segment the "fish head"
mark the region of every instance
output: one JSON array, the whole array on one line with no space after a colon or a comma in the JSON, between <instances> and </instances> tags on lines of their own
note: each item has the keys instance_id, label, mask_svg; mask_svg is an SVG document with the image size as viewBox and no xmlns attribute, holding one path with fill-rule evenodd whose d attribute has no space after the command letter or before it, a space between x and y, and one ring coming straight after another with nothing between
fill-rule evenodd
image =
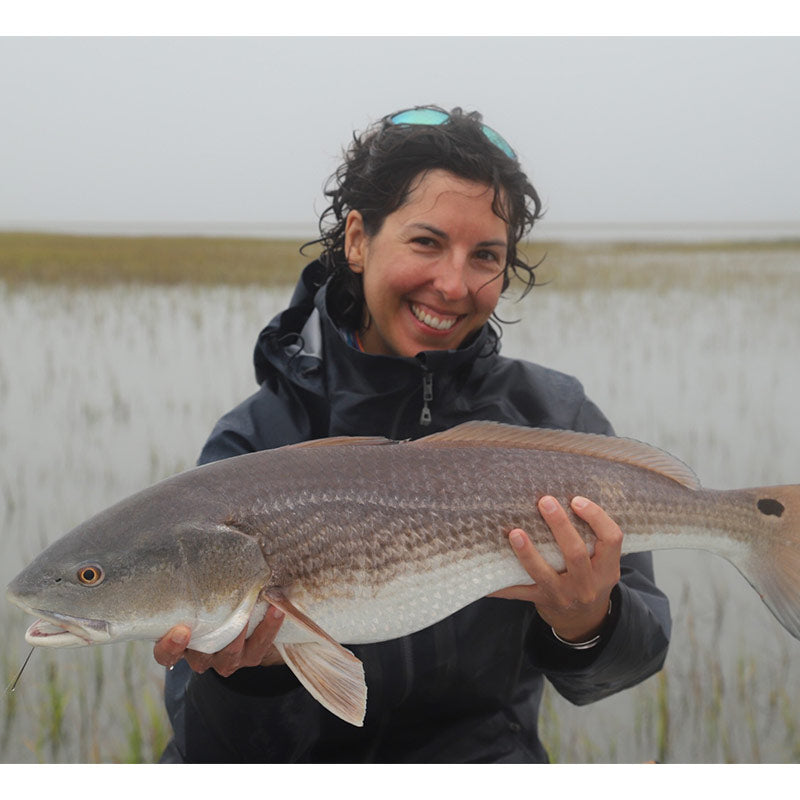
<instances>
[{"instance_id":1,"label":"fish head","mask_svg":"<svg viewBox=\"0 0 800 800\"><path fill-rule=\"evenodd\" d=\"M192 640L209 639L217 649L231 641L244 628L271 573L256 539L222 522L148 513L147 509L123 505L96 516L52 544L31 562L7 587L8 600L38 618L26 632L26 641L35 646L70 647L137 639L157 640L176 624L188 625L192 631Z\"/></svg>"}]
</instances>

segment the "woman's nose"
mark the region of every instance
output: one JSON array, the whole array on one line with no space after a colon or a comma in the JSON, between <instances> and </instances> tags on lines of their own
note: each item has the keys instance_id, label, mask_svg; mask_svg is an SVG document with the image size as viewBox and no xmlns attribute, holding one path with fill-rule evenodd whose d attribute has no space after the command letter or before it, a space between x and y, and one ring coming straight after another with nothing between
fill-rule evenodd
<instances>
[{"instance_id":1,"label":"woman's nose","mask_svg":"<svg viewBox=\"0 0 800 800\"><path fill-rule=\"evenodd\" d=\"M453 254L440 259L435 268L435 273L433 277L433 288L446 300L459 300L469 295L466 280L467 258Z\"/></svg>"}]
</instances>

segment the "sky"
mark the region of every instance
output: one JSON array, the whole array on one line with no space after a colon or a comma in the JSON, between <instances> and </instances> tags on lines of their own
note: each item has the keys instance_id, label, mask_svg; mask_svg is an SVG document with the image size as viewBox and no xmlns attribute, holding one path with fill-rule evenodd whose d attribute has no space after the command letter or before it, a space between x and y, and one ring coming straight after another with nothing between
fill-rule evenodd
<instances>
[{"instance_id":1,"label":"sky","mask_svg":"<svg viewBox=\"0 0 800 800\"><path fill-rule=\"evenodd\" d=\"M262 227L313 230L324 203L322 189L353 133L391 111L426 103L475 109L513 145L545 204L547 225L723 225L796 224L800 215L800 103L800 38L697 37L378 36L324 37L1 37L0 43L0 228L78 229L95 225L111 230L244 230Z\"/></svg>"}]
</instances>

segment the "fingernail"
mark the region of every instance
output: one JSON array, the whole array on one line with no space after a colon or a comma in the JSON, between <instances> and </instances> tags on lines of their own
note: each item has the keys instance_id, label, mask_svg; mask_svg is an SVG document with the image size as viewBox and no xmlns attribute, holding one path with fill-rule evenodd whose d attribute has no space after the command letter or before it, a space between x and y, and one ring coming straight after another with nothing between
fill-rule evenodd
<instances>
[{"instance_id":1,"label":"fingernail","mask_svg":"<svg viewBox=\"0 0 800 800\"><path fill-rule=\"evenodd\" d=\"M540 501L540 507L544 512L550 513L556 510L557 504L554 498L549 496L544 496Z\"/></svg>"},{"instance_id":2,"label":"fingernail","mask_svg":"<svg viewBox=\"0 0 800 800\"><path fill-rule=\"evenodd\" d=\"M270 614L275 620L279 620L283 618L284 612L280 609L274 606L270 606Z\"/></svg>"},{"instance_id":3,"label":"fingernail","mask_svg":"<svg viewBox=\"0 0 800 800\"><path fill-rule=\"evenodd\" d=\"M585 497L577 496L572 499L571 504L574 509L581 510L587 506L589 501Z\"/></svg>"},{"instance_id":4,"label":"fingernail","mask_svg":"<svg viewBox=\"0 0 800 800\"><path fill-rule=\"evenodd\" d=\"M170 642L175 645L181 647L185 647L188 643L190 639L190 634L183 632L173 634L170 638Z\"/></svg>"},{"instance_id":5,"label":"fingernail","mask_svg":"<svg viewBox=\"0 0 800 800\"><path fill-rule=\"evenodd\" d=\"M514 530L509 535L510 543L515 550L521 550L524 545L524 538L523 534L519 531Z\"/></svg>"}]
</instances>

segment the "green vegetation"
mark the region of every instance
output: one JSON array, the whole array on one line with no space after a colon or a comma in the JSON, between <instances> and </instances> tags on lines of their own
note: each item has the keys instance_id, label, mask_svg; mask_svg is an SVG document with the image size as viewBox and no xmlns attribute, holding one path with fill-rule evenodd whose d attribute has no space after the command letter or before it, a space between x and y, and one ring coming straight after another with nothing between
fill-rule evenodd
<instances>
[{"instance_id":1,"label":"green vegetation","mask_svg":"<svg viewBox=\"0 0 800 800\"><path fill-rule=\"evenodd\" d=\"M46 763L156 763L172 734L163 704L163 670L152 660L152 644L136 642L117 648L100 647L69 653L37 649L14 692L4 692L0 701L0 764L19 760ZM20 667L19 652L13 646L3 656L6 685ZM19 632L23 625L3 621L2 630Z\"/></svg>"},{"instance_id":2,"label":"green vegetation","mask_svg":"<svg viewBox=\"0 0 800 800\"><path fill-rule=\"evenodd\" d=\"M606 763L654 761L658 763L796 763L799 752L797 722L799 709L796 701L778 684L786 668L782 663L767 669L753 656L741 654L736 676L724 673L717 653L703 652L697 666L705 670L703 674L677 667L667 667L644 683L630 690L630 713L610 712L614 699L603 701L614 724L608 726L608 735L600 738L585 731L579 720L600 712L596 709L576 709L558 696L550 685L546 683L540 720L540 735L554 763ZM618 751L620 742L625 746L623 752Z\"/></svg>"},{"instance_id":3,"label":"green vegetation","mask_svg":"<svg viewBox=\"0 0 800 800\"><path fill-rule=\"evenodd\" d=\"M190 283L200 285L231 284L277 285L294 282L302 267L317 250L309 247L307 257L298 252L303 242L292 240L264 240L243 238L86 236L31 233L0 233L0 279L14 285L34 282L100 286L115 283L163 284Z\"/></svg>"},{"instance_id":4,"label":"green vegetation","mask_svg":"<svg viewBox=\"0 0 800 800\"><path fill-rule=\"evenodd\" d=\"M294 283L303 266L319 252L316 245L301 253L302 240L203 237L121 236L87 236L35 233L0 233L0 279L11 285L30 283L100 286L116 283L162 284L190 283L200 285L232 284L283 285ZM800 241L781 241L762 243L574 243L533 241L520 248L531 264L541 263L536 272L538 282L567 292L588 288L666 288L675 285L700 289L718 289L733 281L759 281L771 278L770 267L760 264L765 256L783 255L800 261ZM717 270L697 270L698 249L708 259L719 262ZM800 269L792 276L800 283Z\"/></svg>"},{"instance_id":5,"label":"green vegetation","mask_svg":"<svg viewBox=\"0 0 800 800\"><path fill-rule=\"evenodd\" d=\"M581 709L571 705L546 682L540 718L540 736L554 762L571 763L795 763L800 755L798 724L800 711L791 676L795 642L782 640L769 658L742 642L723 655L719 632L727 615L725 592L714 590L715 615L712 633L703 625L704 640L698 639L697 600L687 584L679 602L672 598L674 629L672 651L664 668L646 681L621 694ZM594 716L605 721L601 735L586 723Z\"/></svg>"},{"instance_id":6,"label":"green vegetation","mask_svg":"<svg viewBox=\"0 0 800 800\"><path fill-rule=\"evenodd\" d=\"M586 289L649 289L657 291L680 288L702 291L720 291L736 283L759 283L778 279L785 285L800 288L800 241L789 240L769 242L715 242L695 243L645 242L527 243L521 248L531 264L539 264L536 270L537 282L562 291L578 291ZM702 268L698 267L698 256L702 256ZM787 271L787 263L794 266Z\"/></svg>"}]
</instances>

